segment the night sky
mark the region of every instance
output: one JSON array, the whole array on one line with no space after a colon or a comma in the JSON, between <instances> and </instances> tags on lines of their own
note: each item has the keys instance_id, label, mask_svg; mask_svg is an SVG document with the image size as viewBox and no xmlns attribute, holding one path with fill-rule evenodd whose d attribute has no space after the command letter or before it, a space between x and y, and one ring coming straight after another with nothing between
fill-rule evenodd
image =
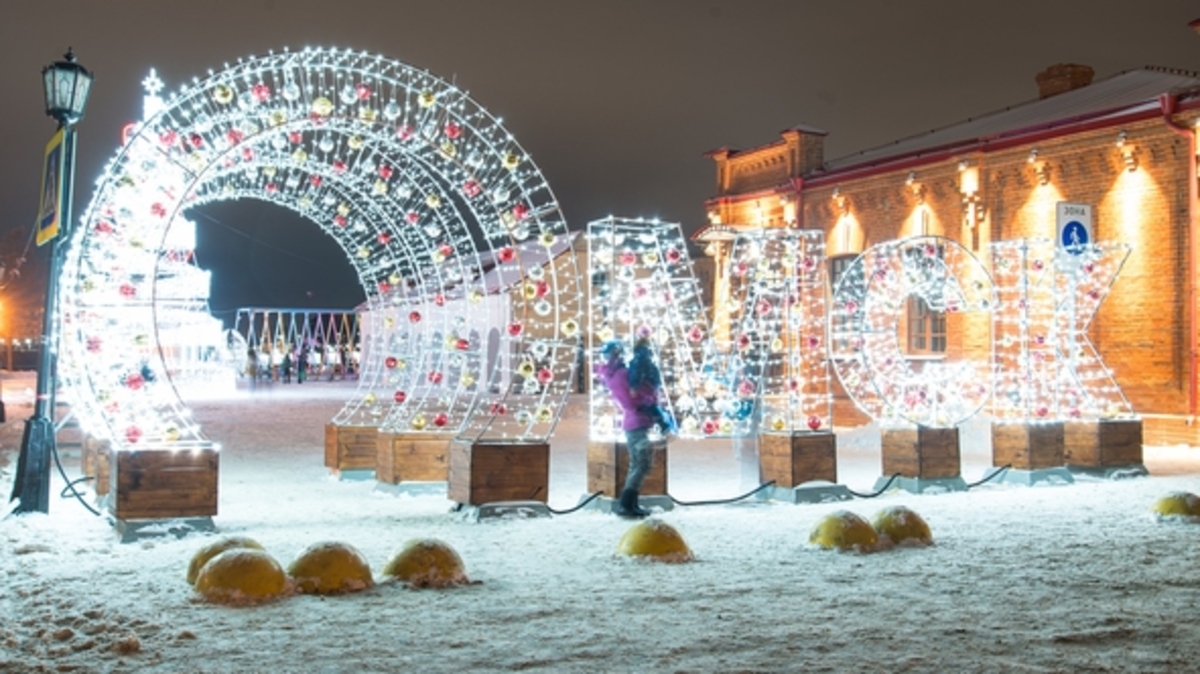
<instances>
[{"instance_id":1,"label":"night sky","mask_svg":"<svg viewBox=\"0 0 1200 674\"><path fill-rule=\"evenodd\" d=\"M18 256L36 215L42 149L56 125L44 112L39 71L73 45L78 61L97 75L85 120L79 126L76 209L84 208L103 165L116 151L122 125L141 115L141 80L153 66L171 89L239 57L304 46L350 47L388 56L454 81L504 122L546 175L573 229L605 215L656 216L693 230L704 223L703 201L713 193L714 169L702 153L718 147L747 148L776 141L780 130L802 122L826 130L827 160L1036 98L1035 73L1058 62L1092 65L1098 79L1148 64L1200 71L1200 38L1186 24L1200 16L1200 4L1181 0L934 0L878 1L560 0L210 0L189 2L138 0L1 0L0 5L0 90L6 94L0 140L6 156L0 182L0 263ZM213 308L222 313L240 306L350 307L363 298L345 255L314 225L265 203L214 204L192 215L199 225L198 262L214 271ZM25 264L22 278L0 293L30 296L27 285L44 283L40 250Z\"/></svg>"}]
</instances>

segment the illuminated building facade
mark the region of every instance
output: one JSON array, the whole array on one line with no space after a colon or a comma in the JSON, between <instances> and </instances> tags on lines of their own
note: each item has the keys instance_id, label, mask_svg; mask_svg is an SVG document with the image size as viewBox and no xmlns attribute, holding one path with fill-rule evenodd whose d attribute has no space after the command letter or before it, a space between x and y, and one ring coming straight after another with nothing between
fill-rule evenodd
<instances>
[{"instance_id":1,"label":"illuminated building facade","mask_svg":"<svg viewBox=\"0 0 1200 674\"><path fill-rule=\"evenodd\" d=\"M1038 74L1039 99L837 159L824 159L824 131L800 125L783 131L778 142L747 150L718 149L707 154L716 165L716 195L705 202L710 224L693 235L718 262L730 253L732 235L741 230L786 227L824 231L831 285L859 254L878 243L921 235L947 237L985 260L992 242L1056 238L1056 205L1061 201L1092 206L1095 242L1127 244L1133 250L1091 326L1090 337L1137 412L1144 416L1146 444L1200 443L1200 324L1197 317L1197 288L1200 283L1200 206L1197 202L1197 124L1200 117L1200 74L1147 67L1093 82L1090 67L1062 63ZM951 321L913 301L898 325L910 359L934 359L987 352L990 338L988 321ZM838 425L855 425L867 420L840 390L833 421ZM715 339L729 343L729 308L715 301L713 321ZM712 297L728 297L727 279L714 274Z\"/></svg>"}]
</instances>

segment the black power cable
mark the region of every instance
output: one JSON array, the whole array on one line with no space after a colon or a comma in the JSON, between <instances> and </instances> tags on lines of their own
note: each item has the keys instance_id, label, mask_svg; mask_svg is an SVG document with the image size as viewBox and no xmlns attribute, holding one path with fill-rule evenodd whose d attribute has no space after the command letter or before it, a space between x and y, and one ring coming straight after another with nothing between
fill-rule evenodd
<instances>
[{"instance_id":1,"label":"black power cable","mask_svg":"<svg viewBox=\"0 0 1200 674\"><path fill-rule=\"evenodd\" d=\"M984 484L1005 472L1011 468L1013 464L1009 463L997 468L980 480L976 482L967 484L968 489L976 487Z\"/></svg>"},{"instance_id":2,"label":"black power cable","mask_svg":"<svg viewBox=\"0 0 1200 674\"><path fill-rule=\"evenodd\" d=\"M101 516L100 512L89 505L75 488L77 482L92 478L83 478L73 481L68 478L62 465L59 456L56 446L52 446L52 456L60 474L66 485L59 496L66 499L68 489L80 503L95 516Z\"/></svg>"},{"instance_id":3,"label":"black power cable","mask_svg":"<svg viewBox=\"0 0 1200 674\"><path fill-rule=\"evenodd\" d=\"M860 498L874 498L879 496L886 491L897 478L902 475L899 473L894 473L889 478L885 484L873 493L868 494L856 492L847 488L847 491L854 496Z\"/></svg>"},{"instance_id":4,"label":"black power cable","mask_svg":"<svg viewBox=\"0 0 1200 674\"><path fill-rule=\"evenodd\" d=\"M604 493L601 490L593 493L587 498L574 507L563 510L558 510L551 508L547 505L547 510L553 514L558 515L563 515L572 513L578 511Z\"/></svg>"},{"instance_id":5,"label":"black power cable","mask_svg":"<svg viewBox=\"0 0 1200 674\"><path fill-rule=\"evenodd\" d=\"M667 495L673 503L683 506L692 506L711 505L728 504L743 500L761 491L766 488L775 484L776 480L771 480L742 495L732 498L690 502L679 500L667 493Z\"/></svg>"}]
</instances>

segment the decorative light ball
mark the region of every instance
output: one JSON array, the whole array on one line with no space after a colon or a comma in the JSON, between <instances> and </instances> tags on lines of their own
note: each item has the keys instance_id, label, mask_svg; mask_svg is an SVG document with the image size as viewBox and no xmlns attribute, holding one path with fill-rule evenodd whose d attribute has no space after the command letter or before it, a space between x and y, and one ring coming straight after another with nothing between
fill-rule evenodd
<instances>
[{"instance_id":1,"label":"decorative light ball","mask_svg":"<svg viewBox=\"0 0 1200 674\"><path fill-rule=\"evenodd\" d=\"M539 236L539 243L545 247L549 247L555 244L556 238L555 234L551 231L544 231Z\"/></svg>"},{"instance_id":2,"label":"decorative light ball","mask_svg":"<svg viewBox=\"0 0 1200 674\"><path fill-rule=\"evenodd\" d=\"M776 431L782 431L786 429L787 425L786 420L782 417L776 416L771 419L770 425L772 429Z\"/></svg>"},{"instance_id":3,"label":"decorative light ball","mask_svg":"<svg viewBox=\"0 0 1200 674\"><path fill-rule=\"evenodd\" d=\"M578 322L573 319L568 319L562 323L561 328L563 335L567 337L572 337L578 333L579 327Z\"/></svg>"},{"instance_id":4,"label":"decorative light ball","mask_svg":"<svg viewBox=\"0 0 1200 674\"><path fill-rule=\"evenodd\" d=\"M398 404L402 404L407 400L407 395L405 391L401 390L397 390L393 395L393 400Z\"/></svg>"},{"instance_id":5,"label":"decorative light ball","mask_svg":"<svg viewBox=\"0 0 1200 674\"><path fill-rule=\"evenodd\" d=\"M231 549L255 549L262 550L263 546L254 539L243 536L226 536L202 546L193 556L188 567L186 578L189 585L194 585L201 569L209 560L221 553Z\"/></svg>"},{"instance_id":6,"label":"decorative light ball","mask_svg":"<svg viewBox=\"0 0 1200 674\"><path fill-rule=\"evenodd\" d=\"M360 591L372 587L374 583L369 565L361 553L351 545L339 542L320 542L308 546L287 568L288 575L294 580L297 591L304 594L330 595Z\"/></svg>"},{"instance_id":7,"label":"decorative light ball","mask_svg":"<svg viewBox=\"0 0 1200 674\"><path fill-rule=\"evenodd\" d=\"M448 415L444 413L439 412L434 416L433 421L434 425L440 428L446 426L449 421Z\"/></svg>"},{"instance_id":8,"label":"decorative light ball","mask_svg":"<svg viewBox=\"0 0 1200 674\"><path fill-rule=\"evenodd\" d=\"M385 566L382 571L384 575L395 578L414 587L425 588L443 588L469 584L470 580L465 573L463 561L456 551L445 542L434 539L420 539L407 542Z\"/></svg>"},{"instance_id":9,"label":"decorative light ball","mask_svg":"<svg viewBox=\"0 0 1200 674\"><path fill-rule=\"evenodd\" d=\"M533 362L529 360L524 360L517 366L517 373L523 377L529 377L533 375L535 371L535 366Z\"/></svg>"},{"instance_id":10,"label":"decorative light ball","mask_svg":"<svg viewBox=\"0 0 1200 674\"><path fill-rule=\"evenodd\" d=\"M198 573L194 586L195 590L210 601L235 604L260 602L280 597L288 591L287 577L278 562L262 549L233 548L223 551L205 563Z\"/></svg>"},{"instance_id":11,"label":"decorative light ball","mask_svg":"<svg viewBox=\"0 0 1200 674\"><path fill-rule=\"evenodd\" d=\"M815 415L811 415L807 420L807 425L811 431L816 431L821 428L822 424L822 420L819 416Z\"/></svg>"},{"instance_id":12,"label":"decorative light ball","mask_svg":"<svg viewBox=\"0 0 1200 674\"><path fill-rule=\"evenodd\" d=\"M416 414L410 421L410 426L415 430L424 430L429 422L423 414Z\"/></svg>"},{"instance_id":13,"label":"decorative light ball","mask_svg":"<svg viewBox=\"0 0 1200 674\"><path fill-rule=\"evenodd\" d=\"M334 109L334 105L332 101L325 97L318 97L311 103L311 110L316 116L325 117L330 115Z\"/></svg>"},{"instance_id":14,"label":"decorative light ball","mask_svg":"<svg viewBox=\"0 0 1200 674\"><path fill-rule=\"evenodd\" d=\"M693 561L694 557L686 542L678 531L670 525L656 518L651 518L636 524L626 531L618 543L617 550L618 555L666 563L683 563Z\"/></svg>"},{"instance_id":15,"label":"decorative light ball","mask_svg":"<svg viewBox=\"0 0 1200 674\"><path fill-rule=\"evenodd\" d=\"M872 519L872 525L880 538L889 541L894 544L919 545L931 545L933 541L930 529L927 523L915 512L903 505L897 505L880 510Z\"/></svg>"},{"instance_id":16,"label":"decorative light ball","mask_svg":"<svg viewBox=\"0 0 1200 674\"><path fill-rule=\"evenodd\" d=\"M653 250L645 252L642 256L642 260L645 265L650 266L654 265L659 261L659 256L657 252Z\"/></svg>"},{"instance_id":17,"label":"decorative light ball","mask_svg":"<svg viewBox=\"0 0 1200 674\"><path fill-rule=\"evenodd\" d=\"M810 534L809 542L826 549L853 550L860 552L870 552L878 545L878 534L865 519L849 511L840 510L827 515L819 521Z\"/></svg>"},{"instance_id":18,"label":"decorative light ball","mask_svg":"<svg viewBox=\"0 0 1200 674\"><path fill-rule=\"evenodd\" d=\"M423 90L418 97L418 104L423 108L431 107L436 101L436 96L431 90Z\"/></svg>"},{"instance_id":19,"label":"decorative light ball","mask_svg":"<svg viewBox=\"0 0 1200 674\"><path fill-rule=\"evenodd\" d=\"M519 425L529 425L533 420L533 415L527 410L519 410L514 416L514 418Z\"/></svg>"},{"instance_id":20,"label":"decorative light ball","mask_svg":"<svg viewBox=\"0 0 1200 674\"><path fill-rule=\"evenodd\" d=\"M610 327L606 326L601 328L597 331L597 338L602 342L610 341L615 337L613 329Z\"/></svg>"},{"instance_id":21,"label":"decorative light ball","mask_svg":"<svg viewBox=\"0 0 1200 674\"><path fill-rule=\"evenodd\" d=\"M537 408L534 417L537 422L542 423L547 423L553 419L553 411L551 407L546 405L542 405Z\"/></svg>"},{"instance_id":22,"label":"decorative light ball","mask_svg":"<svg viewBox=\"0 0 1200 674\"><path fill-rule=\"evenodd\" d=\"M770 345L771 350L775 352L783 351L784 346L784 342L780 337L776 337L771 340Z\"/></svg>"},{"instance_id":23,"label":"decorative light ball","mask_svg":"<svg viewBox=\"0 0 1200 674\"><path fill-rule=\"evenodd\" d=\"M474 376L467 372L465 372L460 375L460 385L465 388L470 388L475 384L476 380Z\"/></svg>"},{"instance_id":24,"label":"decorative light ball","mask_svg":"<svg viewBox=\"0 0 1200 674\"><path fill-rule=\"evenodd\" d=\"M520 159L515 153L508 153L503 160L503 167L509 170L512 170L518 167L520 163Z\"/></svg>"},{"instance_id":25,"label":"decorative light ball","mask_svg":"<svg viewBox=\"0 0 1200 674\"><path fill-rule=\"evenodd\" d=\"M1192 493L1179 491L1170 493L1157 500L1153 507L1153 511L1159 519L1166 518L1200 518L1200 497Z\"/></svg>"},{"instance_id":26,"label":"decorative light ball","mask_svg":"<svg viewBox=\"0 0 1200 674\"><path fill-rule=\"evenodd\" d=\"M375 392L368 392L364 397L364 402L369 405L375 403L377 399Z\"/></svg>"},{"instance_id":27,"label":"decorative light ball","mask_svg":"<svg viewBox=\"0 0 1200 674\"><path fill-rule=\"evenodd\" d=\"M220 84L213 88L212 96L215 101L221 104L228 104L234 100L234 92L228 85Z\"/></svg>"}]
</instances>

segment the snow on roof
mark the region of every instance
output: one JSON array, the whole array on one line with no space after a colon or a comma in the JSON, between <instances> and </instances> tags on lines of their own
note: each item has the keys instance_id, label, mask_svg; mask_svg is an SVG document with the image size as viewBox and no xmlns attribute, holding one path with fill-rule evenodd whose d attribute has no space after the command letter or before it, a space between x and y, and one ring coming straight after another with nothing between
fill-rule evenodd
<instances>
[{"instance_id":1,"label":"snow on roof","mask_svg":"<svg viewBox=\"0 0 1200 674\"><path fill-rule=\"evenodd\" d=\"M1200 88L1200 74L1149 66L1142 69L1127 71L1076 89L1042 99L1016 105L955 124L825 162L824 171L829 172L855 167L868 166L894 159L957 146L982 142L1029 131L1049 129L1088 119L1102 118L1118 111L1132 112L1144 107L1157 107L1157 96L1168 92Z\"/></svg>"}]
</instances>

